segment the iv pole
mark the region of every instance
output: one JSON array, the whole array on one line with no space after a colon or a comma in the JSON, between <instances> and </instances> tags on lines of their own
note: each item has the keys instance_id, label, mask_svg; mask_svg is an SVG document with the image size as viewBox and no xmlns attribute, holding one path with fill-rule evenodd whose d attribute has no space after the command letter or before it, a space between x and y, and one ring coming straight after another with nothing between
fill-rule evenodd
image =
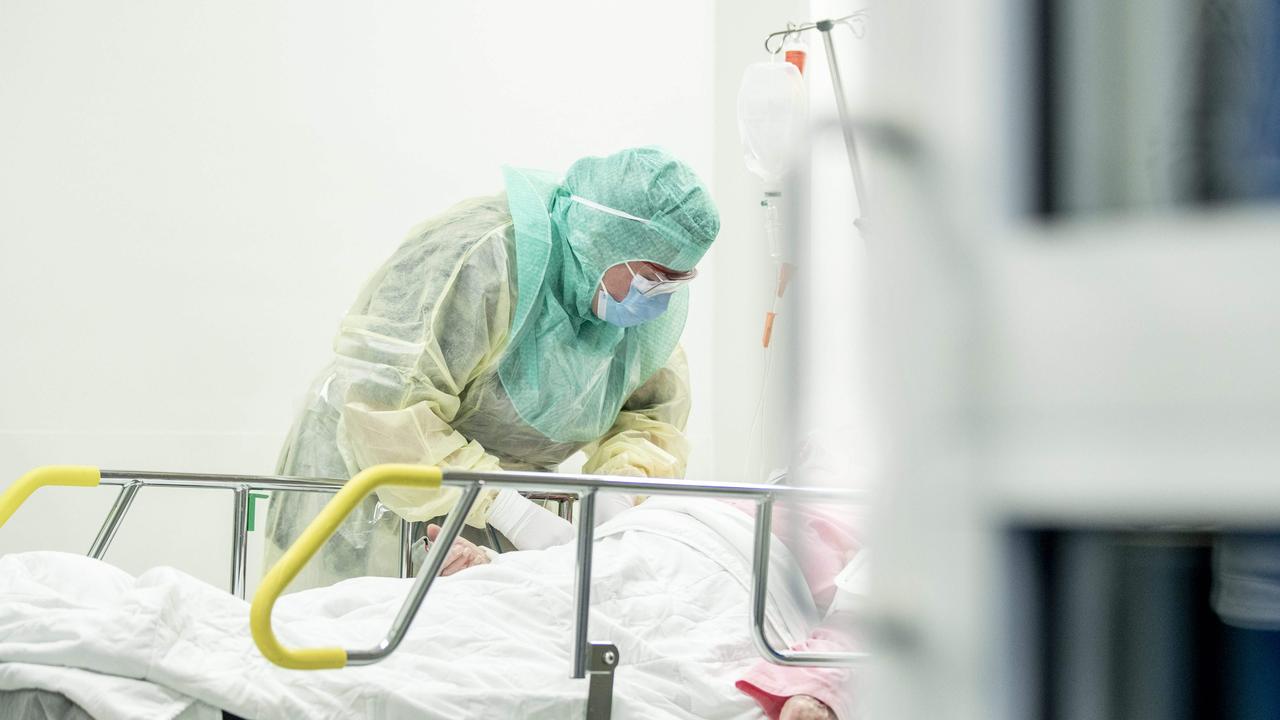
<instances>
[{"instance_id":1,"label":"iv pole","mask_svg":"<svg viewBox=\"0 0 1280 720\"><path fill-rule=\"evenodd\" d=\"M772 33L765 38L765 48L771 55L777 51L769 45L773 39L816 29L822 34L846 151L854 184L855 196L858 203L860 217L855 221L855 225L862 229L862 222L866 215L867 196L858 157L852 122L850 117L842 79L831 34L832 29L838 24L851 24L853 20L860 22L865 15L865 11L861 11L839 18L818 21L814 23Z\"/></svg>"}]
</instances>

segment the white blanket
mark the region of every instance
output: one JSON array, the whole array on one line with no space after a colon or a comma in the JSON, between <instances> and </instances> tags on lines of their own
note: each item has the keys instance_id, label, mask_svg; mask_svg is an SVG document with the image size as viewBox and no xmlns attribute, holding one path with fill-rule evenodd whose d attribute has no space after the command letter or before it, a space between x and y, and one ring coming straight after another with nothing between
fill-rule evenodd
<instances>
[{"instance_id":1,"label":"white blanket","mask_svg":"<svg viewBox=\"0 0 1280 720\"><path fill-rule=\"evenodd\" d=\"M248 604L171 568L156 568L136 578L101 562L62 553L26 553L0 558L0 662L0 688L25 686L67 693L70 687L93 688L72 698L103 719L205 717L204 709L220 708L253 720L307 718L573 718L585 712L586 682L569 678L573 599L574 549L572 544L548 550L506 554L490 564L437 580L403 645L387 660L374 666L325 671L289 671L272 666L258 653L248 634ZM735 690L734 681L758 659L748 635L748 596L751 525L746 515L720 502L654 499L599 528L595 545L590 640L616 643L622 662L615 679L615 718L759 718L755 703ZM273 625L284 643L295 646L370 647L386 632L412 580L362 578L283 597L277 604ZM818 618L811 601L785 573L795 571L780 543L775 543L769 631L784 643L801 641Z\"/></svg>"}]
</instances>

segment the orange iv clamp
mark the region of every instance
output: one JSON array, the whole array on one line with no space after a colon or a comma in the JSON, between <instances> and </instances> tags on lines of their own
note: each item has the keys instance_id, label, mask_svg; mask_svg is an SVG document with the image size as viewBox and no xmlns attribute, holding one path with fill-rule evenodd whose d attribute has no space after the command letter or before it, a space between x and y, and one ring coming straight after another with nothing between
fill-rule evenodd
<instances>
[{"instance_id":1,"label":"orange iv clamp","mask_svg":"<svg viewBox=\"0 0 1280 720\"><path fill-rule=\"evenodd\" d=\"M791 263L784 262L779 265L777 281L772 309L766 313L764 329L762 340L762 346L766 349L770 347L775 321L778 315L778 303L783 297L795 268Z\"/></svg>"}]
</instances>

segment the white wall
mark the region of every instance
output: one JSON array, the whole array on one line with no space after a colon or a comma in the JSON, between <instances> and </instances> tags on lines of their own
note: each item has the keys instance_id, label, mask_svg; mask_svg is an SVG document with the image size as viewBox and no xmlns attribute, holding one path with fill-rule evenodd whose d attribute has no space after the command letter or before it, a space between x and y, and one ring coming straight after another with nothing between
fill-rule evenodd
<instances>
[{"instance_id":1,"label":"white wall","mask_svg":"<svg viewBox=\"0 0 1280 720\"><path fill-rule=\"evenodd\" d=\"M0 370L0 487L32 465L58 463L218 472L269 473L303 390L324 361L338 319L362 282L412 225L465 196L499 191L501 163L562 169L579 156L647 142L666 145L710 179L722 180L712 145L726 130L711 117L724 98L713 92L713 6L707 2L396 3L218 2L0 0L0 315L6 335ZM220 496L145 492L107 559L131 571L168 563L225 584L230 510ZM40 548L84 552L111 494L44 490L0 532L0 552ZM710 448L716 413L712 347L724 338L711 321L718 265L707 265L685 336L696 393L690 432L696 448ZM714 473L711 452L694 454L691 475ZM741 226L729 211L726 238Z\"/></svg>"}]
</instances>

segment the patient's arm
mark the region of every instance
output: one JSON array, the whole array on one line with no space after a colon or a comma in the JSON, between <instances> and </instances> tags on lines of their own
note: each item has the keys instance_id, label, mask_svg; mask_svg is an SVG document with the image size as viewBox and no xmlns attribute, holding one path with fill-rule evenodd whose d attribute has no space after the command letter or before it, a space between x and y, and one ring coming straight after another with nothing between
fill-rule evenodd
<instances>
[{"instance_id":1,"label":"patient's arm","mask_svg":"<svg viewBox=\"0 0 1280 720\"><path fill-rule=\"evenodd\" d=\"M757 701L770 720L825 720L829 718L851 718L849 684L852 679L852 670L845 669L782 666L760 661L735 684L737 688ZM808 639L791 649L800 651L847 652L854 644L845 629L848 621L837 614L820 624Z\"/></svg>"},{"instance_id":2,"label":"patient's arm","mask_svg":"<svg viewBox=\"0 0 1280 720\"><path fill-rule=\"evenodd\" d=\"M820 609L830 606L829 615L805 641L791 649L803 651L849 652L855 644L847 632L851 618L842 611L851 602L849 593L837 589L837 577L853 558L861 556L855 524L838 512L802 505L781 505L774 512L774 531L777 536L801 550L798 560L816 604ZM735 684L737 688L757 701L771 720L824 720L852 718L849 682L853 679L851 670L775 665L761 660Z\"/></svg>"}]
</instances>

